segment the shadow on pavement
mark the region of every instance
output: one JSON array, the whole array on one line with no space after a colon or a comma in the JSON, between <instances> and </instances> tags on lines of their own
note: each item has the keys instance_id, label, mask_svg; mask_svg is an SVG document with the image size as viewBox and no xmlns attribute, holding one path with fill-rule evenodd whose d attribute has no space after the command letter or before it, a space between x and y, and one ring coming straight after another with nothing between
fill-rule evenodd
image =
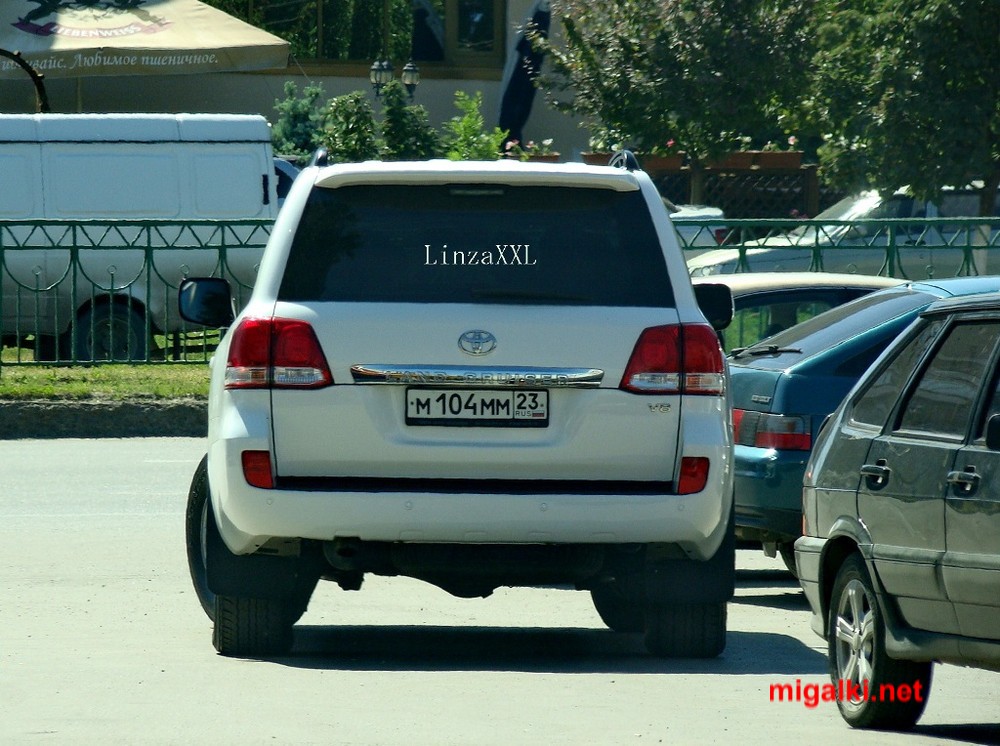
<instances>
[{"instance_id":1,"label":"shadow on pavement","mask_svg":"<svg viewBox=\"0 0 1000 746\"><path fill-rule=\"evenodd\" d=\"M405 626L351 626L301 625L296 627L293 654L274 661L283 665L305 669L431 671L507 671L561 673L680 673L808 675L826 673L826 658L792 637L778 634L730 631L724 655L712 660L654 658L645 653L641 635L620 634L601 629L583 629Z\"/></svg>"},{"instance_id":2,"label":"shadow on pavement","mask_svg":"<svg viewBox=\"0 0 1000 746\"><path fill-rule=\"evenodd\" d=\"M919 735L925 737L934 738L953 743L981 744L986 745L1000 744L1000 724L946 724L922 726L918 723L911 732L915 735Z\"/></svg>"},{"instance_id":3,"label":"shadow on pavement","mask_svg":"<svg viewBox=\"0 0 1000 746\"><path fill-rule=\"evenodd\" d=\"M797 611L809 611L809 604L802 591L790 591L781 593L755 594L738 591L731 603L742 604Z\"/></svg>"}]
</instances>

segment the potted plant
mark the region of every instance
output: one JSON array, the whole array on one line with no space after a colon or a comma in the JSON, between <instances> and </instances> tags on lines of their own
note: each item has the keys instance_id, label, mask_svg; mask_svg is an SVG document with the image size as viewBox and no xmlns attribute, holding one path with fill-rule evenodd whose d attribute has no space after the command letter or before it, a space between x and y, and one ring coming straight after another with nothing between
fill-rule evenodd
<instances>
[{"instance_id":1,"label":"potted plant","mask_svg":"<svg viewBox=\"0 0 1000 746\"><path fill-rule=\"evenodd\" d=\"M638 158L644 170L648 172L675 171L679 170L685 162L686 154L672 137L661 146L655 146L648 154L639 154Z\"/></svg>"},{"instance_id":2,"label":"potted plant","mask_svg":"<svg viewBox=\"0 0 1000 746\"><path fill-rule=\"evenodd\" d=\"M505 146L506 157L523 161L544 162L560 162L561 154L552 148L553 138L547 138L537 142L530 140L523 145L516 140L509 140Z\"/></svg>"},{"instance_id":3,"label":"potted plant","mask_svg":"<svg viewBox=\"0 0 1000 746\"><path fill-rule=\"evenodd\" d=\"M582 160L589 165L607 165L615 152L623 147L624 138L604 127L595 127L588 141L589 151L581 153Z\"/></svg>"},{"instance_id":4,"label":"potted plant","mask_svg":"<svg viewBox=\"0 0 1000 746\"><path fill-rule=\"evenodd\" d=\"M709 167L716 169L748 170L754 165L756 154L750 147L753 138L746 135L734 135L730 137L734 147L728 154L708 162Z\"/></svg>"},{"instance_id":5,"label":"potted plant","mask_svg":"<svg viewBox=\"0 0 1000 746\"><path fill-rule=\"evenodd\" d=\"M755 164L762 169L797 169L801 167L803 152L797 149L797 139L794 134L787 137L787 147L773 140L769 140L756 155Z\"/></svg>"}]
</instances>

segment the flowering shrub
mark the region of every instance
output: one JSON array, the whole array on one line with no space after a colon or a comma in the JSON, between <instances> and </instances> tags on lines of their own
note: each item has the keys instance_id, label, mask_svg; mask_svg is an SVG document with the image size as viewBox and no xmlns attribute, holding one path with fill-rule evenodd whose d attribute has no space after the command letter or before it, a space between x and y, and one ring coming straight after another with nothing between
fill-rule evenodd
<instances>
[{"instance_id":1,"label":"flowering shrub","mask_svg":"<svg viewBox=\"0 0 1000 746\"><path fill-rule=\"evenodd\" d=\"M520 160L526 160L535 155L558 155L560 154L552 149L553 142L553 138L546 138L537 143L535 141L529 140L522 146L518 140L511 140L506 143L505 148L505 157Z\"/></svg>"},{"instance_id":2,"label":"flowering shrub","mask_svg":"<svg viewBox=\"0 0 1000 746\"><path fill-rule=\"evenodd\" d=\"M787 145L783 145L779 142L769 140L761 149L762 151L769 152L792 151L798 150L797 146L798 142L796 135L789 135L787 139Z\"/></svg>"},{"instance_id":3,"label":"flowering shrub","mask_svg":"<svg viewBox=\"0 0 1000 746\"><path fill-rule=\"evenodd\" d=\"M655 146L652 150L652 154L661 156L672 155L679 155L684 152L679 144L675 139L671 138L662 145Z\"/></svg>"}]
</instances>

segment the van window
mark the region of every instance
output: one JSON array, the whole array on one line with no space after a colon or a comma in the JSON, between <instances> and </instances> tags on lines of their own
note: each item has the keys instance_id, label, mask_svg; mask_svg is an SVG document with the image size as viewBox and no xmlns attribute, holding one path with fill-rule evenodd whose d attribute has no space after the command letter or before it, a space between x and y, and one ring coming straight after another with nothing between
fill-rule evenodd
<instances>
[{"instance_id":1,"label":"van window","mask_svg":"<svg viewBox=\"0 0 1000 746\"><path fill-rule=\"evenodd\" d=\"M42 209L36 209L35 200L37 194L40 198L37 169L37 146L33 146L32 153L0 152L0 171L6 184L0 190L0 218L9 219L29 219L40 215ZM30 146L7 145L5 148L27 151Z\"/></svg>"},{"instance_id":2,"label":"van window","mask_svg":"<svg viewBox=\"0 0 1000 746\"><path fill-rule=\"evenodd\" d=\"M194 162L195 194L194 215L199 218L236 219L255 218L259 216L264 203L264 177L266 173L260 157L261 151L221 152L218 148L200 147L190 156ZM268 183L268 189L274 189L273 184Z\"/></svg>"},{"instance_id":3,"label":"van window","mask_svg":"<svg viewBox=\"0 0 1000 746\"><path fill-rule=\"evenodd\" d=\"M292 244L279 295L282 301L349 301L616 306L673 307L673 297L662 248L642 193L559 187L518 187L501 184L466 184L458 185L363 185L313 190Z\"/></svg>"},{"instance_id":4,"label":"van window","mask_svg":"<svg viewBox=\"0 0 1000 746\"><path fill-rule=\"evenodd\" d=\"M85 149L76 144L50 144L45 147L44 174L48 216L55 218L106 218L110 216L122 218L178 218L181 214L179 179L179 166L175 152L160 152L152 145L120 145L113 151L105 147Z\"/></svg>"}]
</instances>

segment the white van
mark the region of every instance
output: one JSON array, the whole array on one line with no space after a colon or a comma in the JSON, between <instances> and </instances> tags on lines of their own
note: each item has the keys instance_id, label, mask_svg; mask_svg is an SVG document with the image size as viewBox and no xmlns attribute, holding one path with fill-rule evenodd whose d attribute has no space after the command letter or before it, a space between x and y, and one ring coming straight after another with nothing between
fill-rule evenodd
<instances>
[{"instance_id":1,"label":"white van","mask_svg":"<svg viewBox=\"0 0 1000 746\"><path fill-rule=\"evenodd\" d=\"M176 288L183 277L195 274L224 275L247 287L252 285L270 224L277 215L278 201L269 126L261 116L190 114L44 114L36 115L0 115L0 260L3 342L12 345L31 337L37 359L145 359L152 333L177 331L182 325L174 310ZM218 220L267 220L267 228L220 228ZM227 246L221 262L219 246Z\"/></svg>"}]
</instances>

